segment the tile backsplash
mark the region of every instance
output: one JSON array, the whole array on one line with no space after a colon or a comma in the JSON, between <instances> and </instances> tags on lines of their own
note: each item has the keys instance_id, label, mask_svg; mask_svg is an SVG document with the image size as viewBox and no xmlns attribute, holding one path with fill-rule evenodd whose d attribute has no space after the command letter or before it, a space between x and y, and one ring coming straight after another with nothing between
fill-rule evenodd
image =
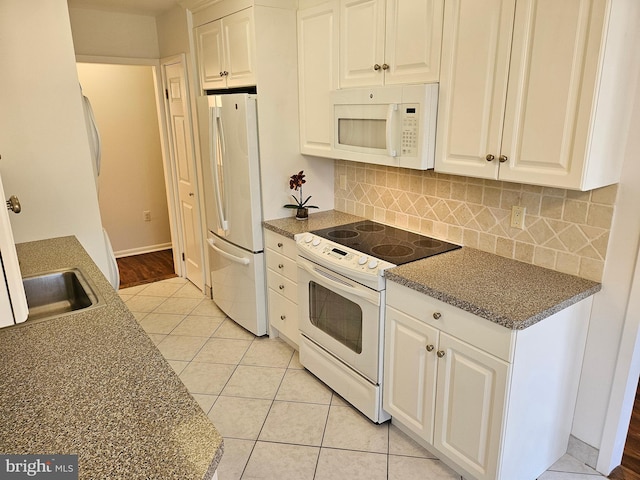
<instances>
[{"instance_id":1,"label":"tile backsplash","mask_svg":"<svg viewBox=\"0 0 640 480\"><path fill-rule=\"evenodd\" d=\"M441 174L430 171L422 171L357 163L339 160L335 164L335 209L484 251L601 282L617 191L617 185L584 192ZM524 230L510 227L511 211L513 205L526 206Z\"/></svg>"}]
</instances>

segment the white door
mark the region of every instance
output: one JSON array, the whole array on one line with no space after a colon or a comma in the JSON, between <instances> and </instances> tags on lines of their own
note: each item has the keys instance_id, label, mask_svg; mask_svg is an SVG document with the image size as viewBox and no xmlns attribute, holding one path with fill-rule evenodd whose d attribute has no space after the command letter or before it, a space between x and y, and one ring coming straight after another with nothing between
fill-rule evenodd
<instances>
[{"instance_id":1,"label":"white door","mask_svg":"<svg viewBox=\"0 0 640 480\"><path fill-rule=\"evenodd\" d=\"M193 134L190 119L186 89L184 65L180 62L163 65L165 88L167 92L167 101L172 157L178 190L178 197L181 234L182 245L179 253L183 257L186 278L199 288L204 289L203 274L202 249L202 240L199 210L196 170L192 142Z\"/></svg>"},{"instance_id":2,"label":"white door","mask_svg":"<svg viewBox=\"0 0 640 480\"><path fill-rule=\"evenodd\" d=\"M437 352L438 364L434 446L449 456L452 460L473 473L478 480L488 480L496 478L502 422L505 411L506 384L509 367L507 363L442 332Z\"/></svg>"},{"instance_id":3,"label":"white door","mask_svg":"<svg viewBox=\"0 0 640 480\"><path fill-rule=\"evenodd\" d=\"M433 438L433 423L435 402L438 334L438 330L391 307L387 307L385 323L385 351L383 408L403 425L410 429L424 439L431 443Z\"/></svg>"}]
</instances>

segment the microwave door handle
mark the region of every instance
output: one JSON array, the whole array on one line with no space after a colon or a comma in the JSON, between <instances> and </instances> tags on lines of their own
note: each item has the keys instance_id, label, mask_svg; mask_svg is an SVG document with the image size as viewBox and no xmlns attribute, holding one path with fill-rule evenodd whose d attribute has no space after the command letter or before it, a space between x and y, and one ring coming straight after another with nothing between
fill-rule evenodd
<instances>
[{"instance_id":1,"label":"microwave door handle","mask_svg":"<svg viewBox=\"0 0 640 480\"><path fill-rule=\"evenodd\" d=\"M389 104L387 112L386 127L387 150L389 156L395 158L397 155L397 149L395 144L396 138L396 126L398 111L398 104Z\"/></svg>"},{"instance_id":2,"label":"microwave door handle","mask_svg":"<svg viewBox=\"0 0 640 480\"><path fill-rule=\"evenodd\" d=\"M354 295L364 299L373 304L379 305L379 296L376 294L370 294L361 290L360 290L348 283L344 282L330 274L325 272L305 263L299 263L297 264L312 276L316 278L322 277L323 281L329 284L334 288L344 293Z\"/></svg>"},{"instance_id":3,"label":"microwave door handle","mask_svg":"<svg viewBox=\"0 0 640 480\"><path fill-rule=\"evenodd\" d=\"M210 153L209 151L211 172L214 182L215 199L218 212L219 227L223 230L228 232L228 223L225 217L224 212L222 195L221 180L218 171L218 163L224 169L223 163L225 150L224 139L224 135L222 129L222 121L219 107L210 107ZM218 158L218 152L220 152L220 158Z\"/></svg>"}]
</instances>

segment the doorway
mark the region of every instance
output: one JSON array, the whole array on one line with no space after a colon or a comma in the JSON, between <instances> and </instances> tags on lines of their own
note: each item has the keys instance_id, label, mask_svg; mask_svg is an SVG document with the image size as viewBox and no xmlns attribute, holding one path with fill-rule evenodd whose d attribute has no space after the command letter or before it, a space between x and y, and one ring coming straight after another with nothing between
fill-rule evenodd
<instances>
[{"instance_id":1,"label":"doorway","mask_svg":"<svg viewBox=\"0 0 640 480\"><path fill-rule=\"evenodd\" d=\"M163 142L163 132L172 127L163 120L164 105L159 105L157 67L152 65L127 65L104 63L77 63L78 75L84 93L91 101L102 141L102 157L98 188L99 204L104 228L110 236L115 256L120 258L171 249L174 253L174 267L176 273L187 278L202 290L204 272L187 272L183 259L184 245L180 212L176 215L176 197L173 186L175 176L173 138Z\"/></svg>"}]
</instances>

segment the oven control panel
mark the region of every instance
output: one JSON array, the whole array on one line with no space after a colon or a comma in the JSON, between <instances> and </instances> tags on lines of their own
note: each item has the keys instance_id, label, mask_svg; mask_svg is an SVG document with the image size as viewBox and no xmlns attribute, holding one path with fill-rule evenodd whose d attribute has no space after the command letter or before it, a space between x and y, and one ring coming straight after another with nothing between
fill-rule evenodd
<instances>
[{"instance_id":1,"label":"oven control panel","mask_svg":"<svg viewBox=\"0 0 640 480\"><path fill-rule=\"evenodd\" d=\"M377 258L365 255L357 251L328 240L313 234L306 233L304 234L296 235L296 241L300 255L301 255L327 268L332 268L346 276L356 276L362 278L370 278L374 279L382 276L384 270L396 266L393 264Z\"/></svg>"}]
</instances>

